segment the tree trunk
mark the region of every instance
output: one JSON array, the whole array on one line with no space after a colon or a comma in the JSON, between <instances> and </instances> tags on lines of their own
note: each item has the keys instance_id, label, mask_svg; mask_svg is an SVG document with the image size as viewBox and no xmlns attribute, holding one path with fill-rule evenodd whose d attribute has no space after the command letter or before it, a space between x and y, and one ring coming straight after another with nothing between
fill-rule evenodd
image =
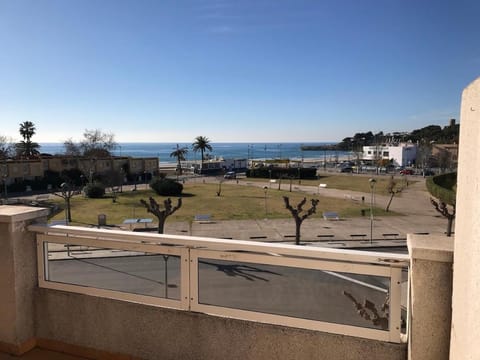
<instances>
[{"instance_id":1,"label":"tree trunk","mask_svg":"<svg viewBox=\"0 0 480 360\"><path fill-rule=\"evenodd\" d=\"M72 222L71 213L70 198L68 197L66 198L66 202L67 210L66 208L67 214L67 219L69 223Z\"/></svg>"},{"instance_id":2,"label":"tree trunk","mask_svg":"<svg viewBox=\"0 0 480 360\"><path fill-rule=\"evenodd\" d=\"M391 195L388 203L385 210L387 213L389 210L389 208L393 199L393 198L395 195L395 193L391 193Z\"/></svg>"},{"instance_id":3,"label":"tree trunk","mask_svg":"<svg viewBox=\"0 0 480 360\"><path fill-rule=\"evenodd\" d=\"M158 216L158 232L159 234L163 234L164 232L164 226L166 218L165 216Z\"/></svg>"},{"instance_id":4,"label":"tree trunk","mask_svg":"<svg viewBox=\"0 0 480 360\"><path fill-rule=\"evenodd\" d=\"M296 230L295 237L295 241L296 245L300 245L300 235L301 223L300 219L296 218L295 220Z\"/></svg>"},{"instance_id":5,"label":"tree trunk","mask_svg":"<svg viewBox=\"0 0 480 360\"><path fill-rule=\"evenodd\" d=\"M446 236L449 237L451 236L452 232L453 221L454 217L452 216L450 216L446 219L448 219L447 226Z\"/></svg>"}]
</instances>

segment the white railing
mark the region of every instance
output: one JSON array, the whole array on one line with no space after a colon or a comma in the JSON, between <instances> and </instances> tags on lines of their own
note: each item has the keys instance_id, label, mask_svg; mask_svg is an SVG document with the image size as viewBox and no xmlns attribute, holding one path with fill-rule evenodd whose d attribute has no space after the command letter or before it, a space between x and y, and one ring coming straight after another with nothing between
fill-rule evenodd
<instances>
[{"instance_id":1,"label":"white railing","mask_svg":"<svg viewBox=\"0 0 480 360\"><path fill-rule=\"evenodd\" d=\"M181 236L138 233L121 231L62 226L31 225L28 229L37 232L39 286L49 288L146 304L207 313L215 315L329 332L392 342L402 342L406 337L407 303L408 274L409 259L407 255L255 242Z\"/></svg>"}]
</instances>

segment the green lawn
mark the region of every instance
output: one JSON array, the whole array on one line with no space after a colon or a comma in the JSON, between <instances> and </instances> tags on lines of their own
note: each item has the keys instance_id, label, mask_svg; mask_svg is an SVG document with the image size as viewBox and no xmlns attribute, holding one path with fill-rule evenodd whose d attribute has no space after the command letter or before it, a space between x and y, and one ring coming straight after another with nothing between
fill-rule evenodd
<instances>
[{"instance_id":1,"label":"green lawn","mask_svg":"<svg viewBox=\"0 0 480 360\"><path fill-rule=\"evenodd\" d=\"M387 186L391 176L368 176L352 174L347 174L341 175L337 174L327 175L321 175L318 180L301 180L301 185L317 186L320 184L326 184L328 188L355 191L369 193L371 190L369 180L369 178L375 178L376 182L375 189L375 194L388 195ZM402 176L396 176L395 180L398 186L404 186L407 179L409 184L416 182ZM268 183L270 179L246 178L241 181L250 182L261 182ZM289 184L291 180L283 179L281 184ZM292 182L293 185L298 185L299 183L298 179L294 179ZM276 180L278 185L278 180Z\"/></svg>"},{"instance_id":2,"label":"green lawn","mask_svg":"<svg viewBox=\"0 0 480 360\"><path fill-rule=\"evenodd\" d=\"M296 205L305 195L299 192L280 191L273 188L267 190L266 204L267 214L265 210L265 193L262 188L253 186L238 186L234 184L222 183L221 196L217 196L218 184L186 183L182 197L183 205L175 214L169 217L167 221L192 221L196 214L209 214L213 219L220 220L278 218L287 218L291 216L285 208L282 196L289 196L291 204ZM140 203L140 199L148 199L151 195L159 202L166 198L156 195L152 190L139 190L134 192L128 191L119 194L115 204L109 196L102 199L89 199L79 195L72 198L72 217L73 223L78 225L97 224L97 218L99 214L106 214L108 224L121 224L125 218L152 217ZM368 209L368 205L344 199L337 199L312 195L306 199L316 198L320 199L315 217L321 217L323 211L335 211L342 217L350 217L361 216L361 209ZM399 215L391 212L385 213L382 209L376 208L375 216L388 215ZM55 215L53 219L64 219L64 213L60 212ZM59 198L55 200L63 207L63 200ZM176 198L172 198L173 203L176 204ZM310 200L306 203L310 206Z\"/></svg>"}]
</instances>

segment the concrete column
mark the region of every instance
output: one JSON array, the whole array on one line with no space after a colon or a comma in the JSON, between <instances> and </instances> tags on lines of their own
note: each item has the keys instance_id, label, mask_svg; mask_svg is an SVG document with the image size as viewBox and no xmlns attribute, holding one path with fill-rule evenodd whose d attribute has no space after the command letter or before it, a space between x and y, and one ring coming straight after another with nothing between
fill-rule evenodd
<instances>
[{"instance_id":1,"label":"concrete column","mask_svg":"<svg viewBox=\"0 0 480 360\"><path fill-rule=\"evenodd\" d=\"M480 180L480 77L473 82L462 93L459 151L457 191L457 207L455 233L454 266L452 312L451 347L450 358L456 360L480 359L480 349L478 337L480 332Z\"/></svg>"},{"instance_id":2,"label":"concrete column","mask_svg":"<svg viewBox=\"0 0 480 360\"><path fill-rule=\"evenodd\" d=\"M27 231L27 226L33 222L38 221L46 222L46 218L49 209L36 208L23 206L0 206L0 351L6 352L18 355L31 349L35 344L34 321L34 292L37 285L37 269L35 235Z\"/></svg>"},{"instance_id":3,"label":"concrete column","mask_svg":"<svg viewBox=\"0 0 480 360\"><path fill-rule=\"evenodd\" d=\"M410 276L411 286L410 300L411 304L411 311L409 345L409 360L448 360L449 354L451 319L452 275L453 249L453 238L440 235L423 236L409 234L407 241L411 262Z\"/></svg>"}]
</instances>

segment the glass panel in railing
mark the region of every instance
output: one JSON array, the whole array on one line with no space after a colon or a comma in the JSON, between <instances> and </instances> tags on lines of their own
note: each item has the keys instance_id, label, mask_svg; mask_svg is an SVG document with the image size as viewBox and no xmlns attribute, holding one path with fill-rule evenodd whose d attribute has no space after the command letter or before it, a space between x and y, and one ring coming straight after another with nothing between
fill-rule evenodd
<instances>
[{"instance_id":1,"label":"glass panel in railing","mask_svg":"<svg viewBox=\"0 0 480 360\"><path fill-rule=\"evenodd\" d=\"M387 330L388 326L389 287L390 279L385 277L319 270L242 262L238 262L201 258L198 265L199 279L199 303L203 304L272 314L340 324Z\"/></svg>"},{"instance_id":2,"label":"glass panel in railing","mask_svg":"<svg viewBox=\"0 0 480 360\"><path fill-rule=\"evenodd\" d=\"M180 299L180 256L157 254L85 246L48 243L48 272L47 277L48 281L78 285L97 288L178 300Z\"/></svg>"}]
</instances>

